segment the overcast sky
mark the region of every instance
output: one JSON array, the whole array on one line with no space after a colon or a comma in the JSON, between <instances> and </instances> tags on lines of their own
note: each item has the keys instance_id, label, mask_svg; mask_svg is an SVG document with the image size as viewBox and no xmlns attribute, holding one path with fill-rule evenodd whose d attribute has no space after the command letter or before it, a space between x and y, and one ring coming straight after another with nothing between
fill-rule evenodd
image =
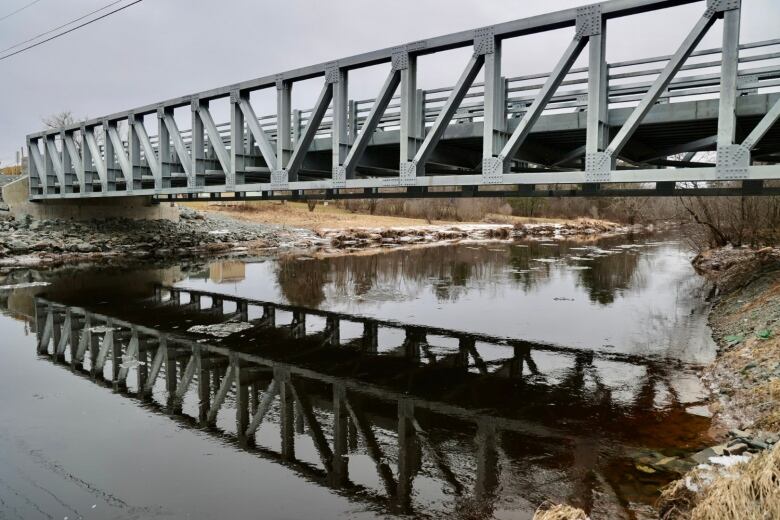
<instances>
[{"instance_id":1,"label":"overcast sky","mask_svg":"<svg viewBox=\"0 0 780 520\"><path fill-rule=\"evenodd\" d=\"M15 151L24 144L24 135L42 129L41 118L68 109L78 118L99 116L219 86L401 43L581 5L587 0L283 0L146 0L124 11L0 63L0 164L13 163ZM608 61L672 53L702 13L705 2L609 22ZM43 0L0 23L0 48L6 48L107 4L109 0ZM505 76L549 71L573 35L573 28L549 34L520 37L505 44L503 63ZM743 0L742 42L780 37L780 0ZM422 89L451 85L460 73L470 51L463 49L421 59L419 75ZM388 66L350 76L350 97L374 97ZM309 109L322 80L312 80L294 90L294 106ZM0 17L26 4L30 0L0 0ZM721 46L719 22L699 48ZM257 114L268 113L274 92L257 96Z\"/></svg>"}]
</instances>

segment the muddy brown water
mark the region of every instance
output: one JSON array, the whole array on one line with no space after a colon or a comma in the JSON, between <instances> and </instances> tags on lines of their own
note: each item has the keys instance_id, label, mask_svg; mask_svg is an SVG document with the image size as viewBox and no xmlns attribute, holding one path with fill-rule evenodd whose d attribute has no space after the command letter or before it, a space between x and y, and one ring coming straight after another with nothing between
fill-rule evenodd
<instances>
[{"instance_id":1,"label":"muddy brown water","mask_svg":"<svg viewBox=\"0 0 780 520\"><path fill-rule=\"evenodd\" d=\"M510 518L530 518L541 501L563 501L586 508L596 518L648 518L659 487L675 477L676 460L707 444L706 396L695 370L715 357L707 324L706 285L690 268L690 254L680 242L652 237L615 237L591 241L528 241L466 244L324 258L301 254L257 260L162 266L87 267L11 274L0 285L0 346L0 518ZM195 325L219 325L227 321L250 324L226 338L188 332Z\"/></svg>"}]
</instances>

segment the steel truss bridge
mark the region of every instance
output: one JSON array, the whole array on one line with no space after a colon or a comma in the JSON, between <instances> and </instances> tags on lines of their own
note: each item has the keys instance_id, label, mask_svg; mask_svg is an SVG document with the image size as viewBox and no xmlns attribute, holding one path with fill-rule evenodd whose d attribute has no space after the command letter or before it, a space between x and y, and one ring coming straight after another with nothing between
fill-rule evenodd
<instances>
[{"instance_id":1,"label":"steel truss bridge","mask_svg":"<svg viewBox=\"0 0 780 520\"><path fill-rule=\"evenodd\" d=\"M202 429L253 454L284 465L309 480L367 502L408 514L426 512L414 499L415 477L431 478L473 507L494 508L504 468L528 466L523 460L530 445L553 456L546 462L535 453L536 464L550 464L551 472L560 466L560 456L571 457L570 485L593 485L584 475L598 471L597 438L630 447L623 430L609 431L615 417L632 418L651 414L655 425L668 413L681 413L690 403L678 403L670 370L696 370L675 360L578 349L400 323L195 290L158 286L153 297L109 315L39 297L35 299L37 354L190 427ZM616 399L599 371L616 369L614 364L645 368L631 399ZM208 340L174 330L180 325L227 323L238 319L253 326L221 340ZM359 481L359 475L350 475L348 455L364 452L374 465L379 490ZM549 384L533 357L556 355L569 374L558 383ZM534 479L525 474L523 483L508 487L543 499L549 491L547 481L538 482L539 489L528 488ZM279 430L279 450L266 447L258 429L271 423ZM665 411L654 407L659 392L671 394L673 403ZM400 332L400 343L387 349L386 332ZM602 424L590 436L580 421ZM564 425L560 420L563 408L572 420ZM345 337L350 324L361 332ZM526 447L519 453L510 452L518 444Z\"/></svg>"},{"instance_id":2,"label":"steel truss bridge","mask_svg":"<svg viewBox=\"0 0 780 520\"><path fill-rule=\"evenodd\" d=\"M638 195L780 193L773 181L780 179L780 128L774 125L780 115L779 39L739 44L741 0L611 0L605 2L451 34L297 69L166 101L28 136L31 200L152 195L157 198L264 199L469 196ZM608 21L685 4L700 4L702 13L673 54L608 64L605 58ZM550 74L502 77L502 43L525 35L570 28L572 39ZM464 47L474 48L455 86L426 90L417 89L418 57ZM352 71L383 64L389 71L375 99L349 99L348 82ZM313 109L293 110L291 93L295 82L323 77L322 89ZM277 113L258 117L250 101L252 92L275 88ZM697 50L697 45L718 19L722 21L722 48ZM208 104L229 99L229 121L217 121ZM191 108L191 129L179 129L174 110ZM588 67L572 68L587 46ZM484 82L474 82L482 70Z\"/></svg>"}]
</instances>

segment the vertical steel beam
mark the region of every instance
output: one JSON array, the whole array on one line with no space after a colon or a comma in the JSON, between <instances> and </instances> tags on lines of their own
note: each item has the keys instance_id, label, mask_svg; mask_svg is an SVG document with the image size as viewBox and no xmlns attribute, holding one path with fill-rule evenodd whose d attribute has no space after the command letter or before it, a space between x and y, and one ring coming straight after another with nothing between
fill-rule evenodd
<instances>
[{"instance_id":1,"label":"vertical steel beam","mask_svg":"<svg viewBox=\"0 0 780 520\"><path fill-rule=\"evenodd\" d=\"M609 142L608 108L608 65L606 59L606 36L607 20L601 17L599 34L589 35L589 44L588 87L588 101L586 127L586 137L585 154L593 154L604 151Z\"/></svg>"},{"instance_id":2,"label":"vertical steel beam","mask_svg":"<svg viewBox=\"0 0 780 520\"><path fill-rule=\"evenodd\" d=\"M101 125L101 135L103 143L103 152L106 175L106 191L111 192L116 191L117 187L117 163L115 155L114 142L110 137L111 123L105 119Z\"/></svg>"},{"instance_id":3,"label":"vertical steel beam","mask_svg":"<svg viewBox=\"0 0 780 520\"><path fill-rule=\"evenodd\" d=\"M484 107L483 128L483 164L482 168L483 182L488 183L500 183L503 176L503 166L497 171L492 166L494 158L498 156L506 142L506 99L505 82L501 75L501 42L489 31L481 37L493 39L492 43L487 41L487 51L485 55Z\"/></svg>"},{"instance_id":4,"label":"vertical steel beam","mask_svg":"<svg viewBox=\"0 0 780 520\"><path fill-rule=\"evenodd\" d=\"M142 119L137 117L134 113L130 113L127 120L128 128L127 133L128 149L127 153L129 165L129 178L127 179L127 191L131 191L141 189L142 185L143 170L141 164L141 145L136 127L144 125ZM147 162L154 160L154 154L151 158L147 158Z\"/></svg>"},{"instance_id":5,"label":"vertical steel beam","mask_svg":"<svg viewBox=\"0 0 780 520\"><path fill-rule=\"evenodd\" d=\"M205 186L205 171L206 167L205 146L205 131L200 111L202 105L208 106L208 101L202 101L196 97L191 98L191 118L192 122L191 131L191 147L190 152L192 164L191 169L191 175L189 179L188 186L190 192L195 192Z\"/></svg>"},{"instance_id":6,"label":"vertical steel beam","mask_svg":"<svg viewBox=\"0 0 780 520\"><path fill-rule=\"evenodd\" d=\"M80 158L78 153L74 154L71 153L71 149L68 145L68 134L64 131L60 131L61 158L64 184L63 182L63 193L75 193L76 177L75 167L78 163Z\"/></svg>"},{"instance_id":7,"label":"vertical steel beam","mask_svg":"<svg viewBox=\"0 0 780 520\"><path fill-rule=\"evenodd\" d=\"M741 10L738 4L735 9L729 9L723 12L723 37L721 67L721 74L717 139L718 147L733 145L736 134L736 107L738 71L740 23Z\"/></svg>"},{"instance_id":8,"label":"vertical steel beam","mask_svg":"<svg viewBox=\"0 0 780 520\"><path fill-rule=\"evenodd\" d=\"M46 194L45 183L44 168L39 146L37 140L27 138L28 159L29 181L29 191L31 195L38 195L40 190L41 194Z\"/></svg>"},{"instance_id":9,"label":"vertical steel beam","mask_svg":"<svg viewBox=\"0 0 780 520\"><path fill-rule=\"evenodd\" d=\"M337 63L329 64L330 70L325 74L332 74L333 78L332 87L333 91L332 110L332 125L331 129L332 139L332 179L335 187L344 187L347 176L344 164L347 155L350 150L348 132L348 73L346 69L339 67Z\"/></svg>"},{"instance_id":10,"label":"vertical steel beam","mask_svg":"<svg viewBox=\"0 0 780 520\"><path fill-rule=\"evenodd\" d=\"M244 116L240 106L240 100L242 95L249 97L237 89L231 91L230 100L231 119L230 158L229 157L230 169L226 173L226 189L232 192L237 184L244 184L245 164L245 159L247 154L246 145L246 137Z\"/></svg>"},{"instance_id":11,"label":"vertical steel beam","mask_svg":"<svg viewBox=\"0 0 780 520\"><path fill-rule=\"evenodd\" d=\"M498 479L499 473L497 451L497 433L494 425L484 420L479 423L475 441L477 449L477 468L474 494L481 502L488 501L495 492L498 485Z\"/></svg>"},{"instance_id":12,"label":"vertical steel beam","mask_svg":"<svg viewBox=\"0 0 780 520\"><path fill-rule=\"evenodd\" d=\"M336 486L340 486L344 484L348 481L348 419L349 415L346 409L346 389L344 385L340 383L333 383L333 450L329 477L331 485Z\"/></svg>"},{"instance_id":13,"label":"vertical steel beam","mask_svg":"<svg viewBox=\"0 0 780 520\"><path fill-rule=\"evenodd\" d=\"M247 438L245 434L249 423L249 384L246 382L242 383L241 379L242 369L239 360L237 356L231 356L231 363L235 375L236 395L235 393L236 415L236 430L238 439L241 444L246 444Z\"/></svg>"},{"instance_id":14,"label":"vertical steel beam","mask_svg":"<svg viewBox=\"0 0 780 520\"><path fill-rule=\"evenodd\" d=\"M414 419L414 404L409 400L398 400L398 425L397 429L398 443L398 478L396 496L396 504L400 511L409 514L411 510L411 499L414 476L419 467L419 449L414 428L412 423Z\"/></svg>"},{"instance_id":15,"label":"vertical steel beam","mask_svg":"<svg viewBox=\"0 0 780 520\"><path fill-rule=\"evenodd\" d=\"M277 93L277 144L276 161L278 169L285 169L292 153L291 129L292 107L291 103L292 87L292 82L282 79L278 79L276 83Z\"/></svg>"},{"instance_id":16,"label":"vertical steel beam","mask_svg":"<svg viewBox=\"0 0 780 520\"><path fill-rule=\"evenodd\" d=\"M166 189L171 187L171 176L172 172L171 155L171 139L168 127L165 123L165 108L159 105L157 110L158 128L158 148L157 152L158 164L158 177L155 178L155 190L159 190Z\"/></svg>"},{"instance_id":17,"label":"vertical steel beam","mask_svg":"<svg viewBox=\"0 0 780 520\"><path fill-rule=\"evenodd\" d=\"M283 459L288 460L295 460L295 455L294 406L294 398L290 386L290 374L288 370L278 368L274 370L274 379L278 382L280 398L281 443L281 450Z\"/></svg>"},{"instance_id":18,"label":"vertical steel beam","mask_svg":"<svg viewBox=\"0 0 780 520\"><path fill-rule=\"evenodd\" d=\"M418 116L416 99L418 93L417 86L417 57L403 50L396 55L401 72L400 103L400 165L413 160L416 153L420 139ZM403 59L407 60L405 66L400 63Z\"/></svg>"},{"instance_id":19,"label":"vertical steel beam","mask_svg":"<svg viewBox=\"0 0 780 520\"><path fill-rule=\"evenodd\" d=\"M723 35L717 142L717 155L716 170L718 179L747 179L751 156L749 148L735 143L737 119L736 114L736 104L738 92L739 36L740 30L741 0L711 0L709 9L720 13L723 19Z\"/></svg>"}]
</instances>

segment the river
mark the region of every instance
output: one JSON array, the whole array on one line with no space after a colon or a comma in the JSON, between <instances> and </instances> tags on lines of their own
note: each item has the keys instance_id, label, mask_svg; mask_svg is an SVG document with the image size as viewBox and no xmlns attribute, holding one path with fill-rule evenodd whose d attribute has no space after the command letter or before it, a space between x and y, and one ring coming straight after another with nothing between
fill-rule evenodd
<instances>
[{"instance_id":1,"label":"river","mask_svg":"<svg viewBox=\"0 0 780 520\"><path fill-rule=\"evenodd\" d=\"M676 239L652 235L581 240L468 243L337 256L300 253L258 259L150 265L81 266L45 271L16 271L0 280L0 346L0 518L442 518L529 518L542 501L566 502L586 509L596 518L649 518L658 488L687 467L683 457L707 444L706 394L696 371L716 354L707 324L707 286L690 268L691 253Z\"/></svg>"}]
</instances>

